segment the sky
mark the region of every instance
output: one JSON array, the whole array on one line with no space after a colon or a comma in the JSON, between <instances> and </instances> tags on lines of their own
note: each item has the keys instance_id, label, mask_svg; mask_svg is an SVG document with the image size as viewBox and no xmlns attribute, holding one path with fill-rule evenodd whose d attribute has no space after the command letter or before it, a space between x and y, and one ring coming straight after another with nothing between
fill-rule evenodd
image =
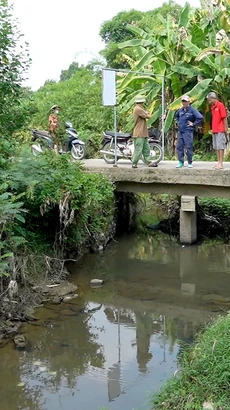
<instances>
[{"instance_id":1,"label":"sky","mask_svg":"<svg viewBox=\"0 0 230 410\"><path fill-rule=\"evenodd\" d=\"M26 84L35 90L45 83L46 80L51 79L58 80L62 69L68 69L70 64L74 61L84 64L93 59L104 46L100 39L99 32L101 24L105 21L110 19L119 12L125 10L136 9L142 11L151 10L162 5L165 0L145 0L142 2L139 0L116 0L112 1L100 0L37 0L10 0L9 2L14 5L14 15L18 19L20 30L24 35L25 40L29 43L30 55L32 59L32 64L28 74L28 79ZM200 6L200 0L190 0L191 6ZM185 0L176 0L179 4L184 5Z\"/></svg>"}]
</instances>

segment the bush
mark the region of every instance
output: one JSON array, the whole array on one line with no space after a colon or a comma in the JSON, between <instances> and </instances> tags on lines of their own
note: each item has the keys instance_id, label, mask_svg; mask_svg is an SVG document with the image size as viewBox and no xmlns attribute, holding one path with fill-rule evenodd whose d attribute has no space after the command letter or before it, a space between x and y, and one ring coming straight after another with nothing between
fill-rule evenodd
<instances>
[{"instance_id":1,"label":"bush","mask_svg":"<svg viewBox=\"0 0 230 410\"><path fill-rule=\"evenodd\" d=\"M90 240L95 240L101 234L106 232L113 221L114 211L114 189L112 183L101 175L83 172L81 163L71 162L69 156L58 156L51 151L45 155L35 158L26 150L23 155L9 164L9 170L1 170L0 177L1 184L0 189L0 243L2 247L0 258L6 253L11 253L3 262L7 264L5 271L9 272L10 259L13 253L29 250L36 251L41 249L41 238L52 246L56 254L61 257L69 250L74 248L76 252ZM3 272L0 266L0 277Z\"/></svg>"},{"instance_id":2,"label":"bush","mask_svg":"<svg viewBox=\"0 0 230 410\"><path fill-rule=\"evenodd\" d=\"M199 204L205 212L221 218L230 218L230 200L228 199L220 198L200 197L199 200Z\"/></svg>"}]
</instances>

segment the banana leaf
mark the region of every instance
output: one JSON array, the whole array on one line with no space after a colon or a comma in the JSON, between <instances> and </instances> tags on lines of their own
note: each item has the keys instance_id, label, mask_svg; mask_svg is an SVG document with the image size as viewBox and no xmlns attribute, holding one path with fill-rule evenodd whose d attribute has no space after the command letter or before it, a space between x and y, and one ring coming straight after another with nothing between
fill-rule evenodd
<instances>
[{"instance_id":1,"label":"banana leaf","mask_svg":"<svg viewBox=\"0 0 230 410\"><path fill-rule=\"evenodd\" d=\"M160 117L162 113L162 105L160 105L155 111L151 117L147 122L148 126L150 126L154 124Z\"/></svg>"},{"instance_id":2,"label":"banana leaf","mask_svg":"<svg viewBox=\"0 0 230 410\"><path fill-rule=\"evenodd\" d=\"M118 45L118 48L121 49L129 47L138 47L136 46L148 47L152 45L152 42L148 41L150 40L138 39L131 39L133 40L126 41Z\"/></svg>"},{"instance_id":3,"label":"banana leaf","mask_svg":"<svg viewBox=\"0 0 230 410\"><path fill-rule=\"evenodd\" d=\"M155 57L152 51L150 49L150 51L146 53L143 57L132 69L134 71L139 71L143 70L145 66L149 66L155 58ZM120 88L122 89L127 87L127 86L130 82L130 81L137 75L131 72L126 75L126 76L120 84ZM148 73L151 75L151 72Z\"/></svg>"},{"instance_id":4,"label":"banana leaf","mask_svg":"<svg viewBox=\"0 0 230 410\"><path fill-rule=\"evenodd\" d=\"M211 55L223 54L223 50L215 48L207 48L203 50L202 51L196 58L196 62L197 60L198 62L202 60Z\"/></svg>"},{"instance_id":5,"label":"banana leaf","mask_svg":"<svg viewBox=\"0 0 230 410\"><path fill-rule=\"evenodd\" d=\"M188 25L190 9L191 8L189 3L187 1L184 7L181 12L179 22L179 28L184 27L186 27Z\"/></svg>"},{"instance_id":6,"label":"banana leaf","mask_svg":"<svg viewBox=\"0 0 230 410\"><path fill-rule=\"evenodd\" d=\"M167 114L164 126L164 131L167 132L170 128L173 122L175 113L175 110L169 110L167 113Z\"/></svg>"},{"instance_id":7,"label":"banana leaf","mask_svg":"<svg viewBox=\"0 0 230 410\"><path fill-rule=\"evenodd\" d=\"M182 83L178 75L176 73L171 75L171 86L173 93L175 97L179 97L182 93Z\"/></svg>"},{"instance_id":8,"label":"banana leaf","mask_svg":"<svg viewBox=\"0 0 230 410\"><path fill-rule=\"evenodd\" d=\"M204 74L203 73L203 71L196 67L187 68L182 65L174 65L176 66L172 66L171 69L172 71L185 76L188 78L192 78L196 76Z\"/></svg>"},{"instance_id":9,"label":"banana leaf","mask_svg":"<svg viewBox=\"0 0 230 410\"><path fill-rule=\"evenodd\" d=\"M185 39L181 42L183 43L185 47L187 47L195 58L201 54L203 50L202 50L194 44L188 40ZM217 68L216 64L208 57L205 58L205 63L209 66L216 70Z\"/></svg>"},{"instance_id":10,"label":"banana leaf","mask_svg":"<svg viewBox=\"0 0 230 410\"><path fill-rule=\"evenodd\" d=\"M131 24L127 24L127 26L128 30L137 35L137 37L140 37L144 39L154 43L154 37L146 32L146 31L135 26Z\"/></svg>"},{"instance_id":11,"label":"banana leaf","mask_svg":"<svg viewBox=\"0 0 230 410\"><path fill-rule=\"evenodd\" d=\"M201 96L203 96L206 92L206 96L208 93L210 88L209 86L212 81L212 79L205 79L196 84L196 86L191 90L188 93L192 102L195 101L200 100L201 103L204 99L203 98L201 102L200 97ZM173 101L168 107L169 110L176 110L180 108L181 106L181 97Z\"/></svg>"},{"instance_id":12,"label":"banana leaf","mask_svg":"<svg viewBox=\"0 0 230 410\"><path fill-rule=\"evenodd\" d=\"M193 44L203 44L205 42L207 33L206 32L206 31L201 29L197 24L193 24L191 32L192 38L191 40Z\"/></svg>"}]
</instances>

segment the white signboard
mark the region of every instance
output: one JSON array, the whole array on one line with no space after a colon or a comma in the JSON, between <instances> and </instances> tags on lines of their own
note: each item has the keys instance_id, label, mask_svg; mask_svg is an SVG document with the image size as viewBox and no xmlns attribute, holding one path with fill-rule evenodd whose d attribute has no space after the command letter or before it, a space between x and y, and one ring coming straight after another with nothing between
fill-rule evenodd
<instances>
[{"instance_id":1,"label":"white signboard","mask_svg":"<svg viewBox=\"0 0 230 410\"><path fill-rule=\"evenodd\" d=\"M102 71L103 85L103 105L106 106L115 106L116 104L116 75L115 71L103 69Z\"/></svg>"}]
</instances>

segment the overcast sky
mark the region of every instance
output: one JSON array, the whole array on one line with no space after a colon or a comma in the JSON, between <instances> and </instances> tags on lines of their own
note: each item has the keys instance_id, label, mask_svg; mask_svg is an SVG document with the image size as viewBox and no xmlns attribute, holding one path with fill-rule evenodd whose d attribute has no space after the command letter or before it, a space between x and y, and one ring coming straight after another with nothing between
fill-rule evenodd
<instances>
[{"instance_id":1,"label":"overcast sky","mask_svg":"<svg viewBox=\"0 0 230 410\"><path fill-rule=\"evenodd\" d=\"M77 61L83 65L96 56L103 46L98 33L101 25L105 21L110 19L120 11L134 9L145 11L158 7L165 1L163 0L145 0L142 2L139 0L116 0L112 1L98 0L37 0L10 0L14 5L14 12L19 21L21 32L25 35L25 39L29 42L32 65L28 74L29 78L27 85L35 89L42 85L48 79L58 79L62 69L67 69L72 61ZM199 6L200 0L190 0L191 6ZM183 0L176 0L182 5L186 2Z\"/></svg>"}]
</instances>

